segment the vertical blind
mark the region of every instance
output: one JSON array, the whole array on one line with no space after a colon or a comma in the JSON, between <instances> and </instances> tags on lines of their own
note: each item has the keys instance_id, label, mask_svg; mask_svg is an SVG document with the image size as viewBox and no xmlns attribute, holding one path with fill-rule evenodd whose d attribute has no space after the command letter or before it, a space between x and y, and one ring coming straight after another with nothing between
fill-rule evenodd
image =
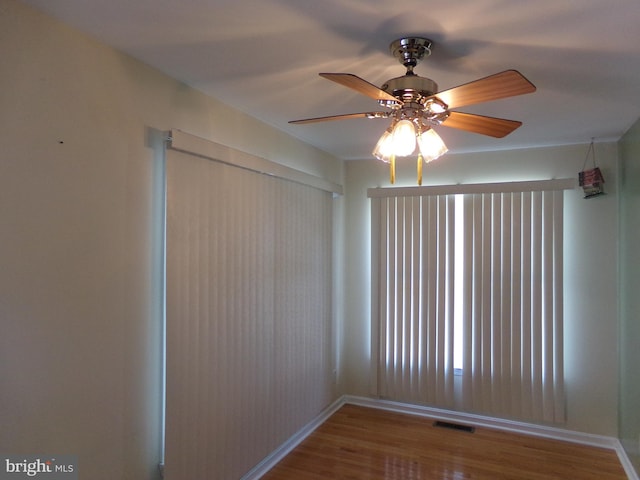
<instances>
[{"instance_id":1,"label":"vertical blind","mask_svg":"<svg viewBox=\"0 0 640 480\"><path fill-rule=\"evenodd\" d=\"M453 196L432 197L393 197L372 199L373 246L372 251L374 331L379 332L377 351L378 373L378 395L400 401L411 401L449 407L453 407L453 230Z\"/></svg>"},{"instance_id":2,"label":"vertical blind","mask_svg":"<svg viewBox=\"0 0 640 480\"><path fill-rule=\"evenodd\" d=\"M449 188L455 193L447 194L440 187L436 193L416 195L416 189L389 189L370 193L372 204L373 326L378 395L387 398L534 421L564 422L562 309L563 193L560 189L543 190L545 183L528 184L490 185L467 194L461 186ZM454 372L455 348L462 348L462 372ZM462 208L455 208L455 194L462 195ZM458 346L454 339L458 334L462 340Z\"/></svg>"},{"instance_id":3,"label":"vertical blind","mask_svg":"<svg viewBox=\"0 0 640 480\"><path fill-rule=\"evenodd\" d=\"M167 161L166 304L166 428L165 477L171 480L240 478L332 402L331 308L332 196L329 192L169 149Z\"/></svg>"}]
</instances>

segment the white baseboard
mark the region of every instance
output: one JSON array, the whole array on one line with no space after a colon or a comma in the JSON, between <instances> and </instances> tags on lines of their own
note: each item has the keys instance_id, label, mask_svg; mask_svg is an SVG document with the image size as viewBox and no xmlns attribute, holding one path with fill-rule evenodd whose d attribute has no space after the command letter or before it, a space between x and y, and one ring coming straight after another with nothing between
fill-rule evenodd
<instances>
[{"instance_id":1,"label":"white baseboard","mask_svg":"<svg viewBox=\"0 0 640 480\"><path fill-rule=\"evenodd\" d=\"M631 463L628 457L630 455L637 457L635 458L640 458L640 449L639 442L632 440L629 439L625 440L621 440L621 444L624 450L626 461ZM633 478L633 480L638 480L638 472L636 472L636 477L629 476L629 478ZM620 461L624 464L622 457ZM630 467L633 469L633 466Z\"/></svg>"},{"instance_id":2,"label":"white baseboard","mask_svg":"<svg viewBox=\"0 0 640 480\"><path fill-rule=\"evenodd\" d=\"M305 439L341 407L345 404L344 396L338 399L321 412L318 416L306 425L270 454L251 470L243 476L241 480L258 480L271 469L281 460Z\"/></svg>"},{"instance_id":3,"label":"white baseboard","mask_svg":"<svg viewBox=\"0 0 640 480\"><path fill-rule=\"evenodd\" d=\"M407 404L398 402L362 397L345 396L345 403L347 403L432 418L446 421L472 424L472 426L485 427L506 431L566 441L603 448L614 449L617 439L605 436L584 433L552 427L462 412L448 410L425 406Z\"/></svg>"},{"instance_id":4,"label":"white baseboard","mask_svg":"<svg viewBox=\"0 0 640 480\"><path fill-rule=\"evenodd\" d=\"M350 404L427 417L447 421L463 423L478 427L485 427L522 434L553 439L614 450L617 454L629 480L640 480L620 441L616 438L573 431L564 429L466 413L371 398L346 395L338 399L308 424L273 452L244 476L241 480L257 480L272 468L344 404Z\"/></svg>"}]
</instances>

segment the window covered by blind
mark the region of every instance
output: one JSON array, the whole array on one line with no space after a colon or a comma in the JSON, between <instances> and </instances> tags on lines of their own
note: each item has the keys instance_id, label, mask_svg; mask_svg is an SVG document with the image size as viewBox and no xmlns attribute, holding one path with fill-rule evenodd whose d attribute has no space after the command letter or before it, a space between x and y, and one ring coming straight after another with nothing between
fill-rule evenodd
<instances>
[{"instance_id":1,"label":"window covered by blind","mask_svg":"<svg viewBox=\"0 0 640 480\"><path fill-rule=\"evenodd\" d=\"M332 196L330 192L169 149L167 163L167 377L165 477L174 480L239 478L317 415L333 400L331 330Z\"/></svg>"},{"instance_id":2,"label":"window covered by blind","mask_svg":"<svg viewBox=\"0 0 640 480\"><path fill-rule=\"evenodd\" d=\"M372 204L373 326L378 395L386 398L535 421L564 422L562 330L563 204L562 182L530 182L523 184L472 186L467 194L462 186L433 189L390 189L370 191ZM456 357L461 358L461 365L453 365Z\"/></svg>"},{"instance_id":3,"label":"window covered by blind","mask_svg":"<svg viewBox=\"0 0 640 480\"><path fill-rule=\"evenodd\" d=\"M378 363L378 395L400 401L410 401L449 407L453 406L453 261L453 219L454 212L453 195L428 197L393 197L372 199L372 222L374 239L372 251L374 331L379 332L378 352L373 354Z\"/></svg>"}]
</instances>

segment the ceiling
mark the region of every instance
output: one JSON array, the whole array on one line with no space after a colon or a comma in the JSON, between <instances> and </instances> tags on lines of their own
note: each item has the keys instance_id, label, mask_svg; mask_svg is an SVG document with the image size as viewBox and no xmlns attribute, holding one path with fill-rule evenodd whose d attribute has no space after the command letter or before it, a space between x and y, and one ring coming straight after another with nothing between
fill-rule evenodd
<instances>
[{"instance_id":1,"label":"ceiling","mask_svg":"<svg viewBox=\"0 0 640 480\"><path fill-rule=\"evenodd\" d=\"M302 140L343 159L371 158L371 149L390 121L382 119L355 119L291 126L287 120L381 109L374 100L318 76L318 72L350 72L378 85L405 72L388 50L391 40L408 35L424 36L434 41L433 54L418 65L416 74L434 79L442 90L508 69L517 69L538 87L535 93L467 107L462 111L523 121L523 126L502 140L443 127L436 128L453 153L580 143L618 139L640 116L640 2L636 0L457 0L315 0L24 0L34 6L177 79Z\"/></svg>"}]
</instances>

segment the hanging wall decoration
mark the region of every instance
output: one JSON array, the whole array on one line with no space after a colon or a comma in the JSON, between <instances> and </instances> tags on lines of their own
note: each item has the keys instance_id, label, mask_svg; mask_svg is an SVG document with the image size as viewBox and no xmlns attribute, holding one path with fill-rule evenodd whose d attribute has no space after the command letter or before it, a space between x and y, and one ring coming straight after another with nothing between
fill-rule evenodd
<instances>
[{"instance_id":1,"label":"hanging wall decoration","mask_svg":"<svg viewBox=\"0 0 640 480\"><path fill-rule=\"evenodd\" d=\"M582 171L579 172L579 184L583 189L585 195L584 198L590 198L599 195L604 194L603 186L604 182L603 176L599 168L597 167L595 157L594 142L592 138L583 166ZM586 169L587 163L590 155L591 155L593 166L591 169Z\"/></svg>"}]
</instances>

